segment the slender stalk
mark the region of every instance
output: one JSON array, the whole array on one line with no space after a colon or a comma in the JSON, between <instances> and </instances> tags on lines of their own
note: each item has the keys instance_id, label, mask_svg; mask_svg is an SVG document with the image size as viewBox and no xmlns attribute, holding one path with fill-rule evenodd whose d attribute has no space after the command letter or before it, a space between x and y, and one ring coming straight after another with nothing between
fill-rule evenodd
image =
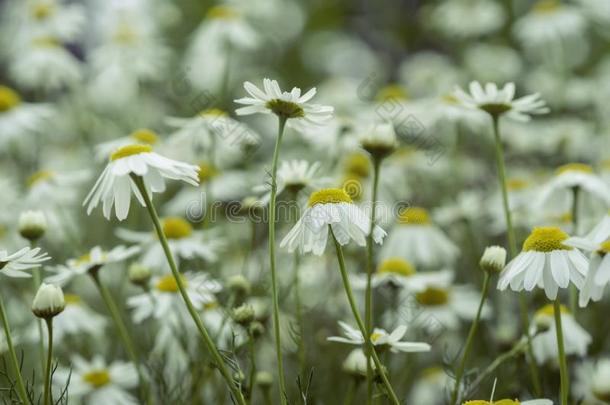
<instances>
[{"instance_id":1,"label":"slender stalk","mask_svg":"<svg viewBox=\"0 0 610 405\"><path fill-rule=\"evenodd\" d=\"M7 343L10 361L14 370L17 388L17 393L20 399L23 404L32 404L28 396L21 373L20 367L13 344L9 324L1 293L0 295L0 317L1 317Z\"/></svg>"},{"instance_id":2,"label":"slender stalk","mask_svg":"<svg viewBox=\"0 0 610 405\"><path fill-rule=\"evenodd\" d=\"M557 298L554 302L554 312L556 331L557 341L559 353L560 377L560 389L561 405L568 405L569 389L569 377L565 352L563 334L561 315L561 306L560 302Z\"/></svg>"},{"instance_id":3,"label":"slender stalk","mask_svg":"<svg viewBox=\"0 0 610 405\"><path fill-rule=\"evenodd\" d=\"M300 260L300 256L298 252L294 252L294 282L295 306L296 317L299 330L299 338L297 343L297 347L299 370L300 375L305 375L305 354L304 331L304 323L300 291L300 278L299 274Z\"/></svg>"},{"instance_id":4,"label":"slender stalk","mask_svg":"<svg viewBox=\"0 0 610 405\"><path fill-rule=\"evenodd\" d=\"M492 115L493 129L495 141L496 153L496 160L498 175L502 196L503 207L507 229L510 257L512 258L517 255L517 247L515 234L512 222L509 204L505 170L504 155L502 142L499 130L499 115ZM536 396L540 396L542 392L539 373L537 366L534 360L531 344L532 339L529 329L529 318L526 299L524 293L519 293L519 304L522 327L527 337L528 343L527 354L531 377L534 390Z\"/></svg>"},{"instance_id":5,"label":"slender stalk","mask_svg":"<svg viewBox=\"0 0 610 405\"><path fill-rule=\"evenodd\" d=\"M160 242L177 285L188 311L194 322L203 340L206 347L212 356L213 360L226 382L236 402L240 405L245 405L246 403L240 390L235 383L229 370L226 364L202 322L187 293L182 277L176 266L172 253L170 249L156 210L144 185L142 178L138 176L131 175L143 198Z\"/></svg>"},{"instance_id":6,"label":"slender stalk","mask_svg":"<svg viewBox=\"0 0 610 405\"><path fill-rule=\"evenodd\" d=\"M256 368L256 358L255 343L255 339L251 332L249 335L249 340L248 345L249 347L250 369L247 392L246 396L251 405L253 403L252 400L253 389L255 382Z\"/></svg>"},{"instance_id":7,"label":"slender stalk","mask_svg":"<svg viewBox=\"0 0 610 405\"><path fill-rule=\"evenodd\" d=\"M269 225L268 229L269 235L269 254L272 288L273 312L273 323L279 382L280 400L282 405L286 405L286 394L284 370L281 348L281 342L279 318L279 302L276 272L275 251L275 219L276 209L277 187L276 179L279 154L282 139L287 118L279 116L278 136L277 136L273 155L271 175L271 191L269 207Z\"/></svg>"},{"instance_id":8,"label":"slender stalk","mask_svg":"<svg viewBox=\"0 0 610 405\"><path fill-rule=\"evenodd\" d=\"M371 205L371 214L369 232L367 236L367 280L365 294L365 320L367 336L371 335L373 328L373 304L372 281L372 276L374 269L374 250L373 231L376 220L376 207L381 161L381 159L373 157L373 168L374 166ZM371 361L371 352L367 349L365 354L367 359L367 404L372 404L373 392L373 371Z\"/></svg>"},{"instance_id":9,"label":"slender stalk","mask_svg":"<svg viewBox=\"0 0 610 405\"><path fill-rule=\"evenodd\" d=\"M45 368L44 357L45 352L44 347L43 335L44 336L42 321L41 319L36 319L39 338L39 352L41 363L41 368L42 372ZM41 284L41 277L40 268L33 268L32 271L32 279L34 296ZM35 240L30 240L30 246L33 250L36 246Z\"/></svg>"},{"instance_id":10,"label":"slender stalk","mask_svg":"<svg viewBox=\"0 0 610 405\"><path fill-rule=\"evenodd\" d=\"M576 186L572 188L573 197L572 208L571 216L572 214L572 233L574 236L578 236L578 228L579 220L578 222L579 200L579 195L580 187ZM576 286L571 283L569 292L570 304L570 311L575 317L577 313L578 292Z\"/></svg>"},{"instance_id":11,"label":"slender stalk","mask_svg":"<svg viewBox=\"0 0 610 405\"><path fill-rule=\"evenodd\" d=\"M227 308L229 309L224 312L221 322L220 326L214 337L214 341L218 342L218 341L221 337L229 317L235 303L236 297L235 293L231 293L227 301L226 309Z\"/></svg>"},{"instance_id":12,"label":"slender stalk","mask_svg":"<svg viewBox=\"0 0 610 405\"><path fill-rule=\"evenodd\" d=\"M377 354L375 350L373 349L370 337L367 333L364 323L359 313L356 302L354 298L348 275L346 270L344 257L342 249L335 236L331 226L329 224L329 230L334 242L345 291L353 314L359 329L365 341L366 346L370 352L377 371L379 372L388 395L391 401L394 405L399 405L400 403L385 372Z\"/></svg>"},{"instance_id":13,"label":"slender stalk","mask_svg":"<svg viewBox=\"0 0 610 405\"><path fill-rule=\"evenodd\" d=\"M350 405L353 403L355 395L358 386L358 382L354 377L350 382L348 388L348 390L345 396L343 404L346 405Z\"/></svg>"},{"instance_id":14,"label":"slender stalk","mask_svg":"<svg viewBox=\"0 0 610 405\"><path fill-rule=\"evenodd\" d=\"M481 298L475 319L473 321L470 328L460 363L456 372L456 379L454 388L452 393L451 404L456 405L458 404L458 400L461 381L464 373L466 362L469 356L480 319L483 307L488 293L491 276L489 272L485 271L484 279Z\"/></svg>"},{"instance_id":15,"label":"slender stalk","mask_svg":"<svg viewBox=\"0 0 610 405\"><path fill-rule=\"evenodd\" d=\"M45 319L48 333L48 351L46 364L44 386L44 405L52 405L51 392L51 374L53 354L53 318L49 318Z\"/></svg>"}]
</instances>

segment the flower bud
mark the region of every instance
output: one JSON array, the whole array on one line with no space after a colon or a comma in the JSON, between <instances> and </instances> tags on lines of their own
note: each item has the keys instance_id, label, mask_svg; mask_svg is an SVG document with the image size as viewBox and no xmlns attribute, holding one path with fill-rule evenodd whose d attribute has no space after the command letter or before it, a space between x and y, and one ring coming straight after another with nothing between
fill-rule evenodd
<instances>
[{"instance_id":1,"label":"flower bud","mask_svg":"<svg viewBox=\"0 0 610 405\"><path fill-rule=\"evenodd\" d=\"M386 123L379 123L371 127L366 133L360 137L360 143L363 149L370 153L373 158L379 160L384 158L391 154L396 149L397 143L396 134L393 125L388 122Z\"/></svg>"},{"instance_id":2,"label":"flower bud","mask_svg":"<svg viewBox=\"0 0 610 405\"><path fill-rule=\"evenodd\" d=\"M249 333L252 337L256 339L263 335L265 331L265 328L263 324L257 321L253 321L249 326Z\"/></svg>"},{"instance_id":3,"label":"flower bud","mask_svg":"<svg viewBox=\"0 0 610 405\"><path fill-rule=\"evenodd\" d=\"M256 373L255 380L255 384L259 386L261 389L265 390L271 388L271 387L273 383L273 375L270 373L266 371L260 371Z\"/></svg>"},{"instance_id":4,"label":"flower bud","mask_svg":"<svg viewBox=\"0 0 610 405\"><path fill-rule=\"evenodd\" d=\"M491 273L497 273L501 272L504 268L506 263L506 258L507 252L503 247L495 246L488 246L485 250L480 260L480 267L485 271Z\"/></svg>"},{"instance_id":5,"label":"flower bud","mask_svg":"<svg viewBox=\"0 0 610 405\"><path fill-rule=\"evenodd\" d=\"M148 283L150 279L151 275L151 270L147 267L137 263L135 263L129 266L128 272L128 276L131 283L141 287L145 287Z\"/></svg>"},{"instance_id":6,"label":"flower bud","mask_svg":"<svg viewBox=\"0 0 610 405\"><path fill-rule=\"evenodd\" d=\"M37 292L32 305L32 311L38 318L50 319L61 313L65 307L65 302L63 292L61 287L44 283L42 283Z\"/></svg>"},{"instance_id":7,"label":"flower bud","mask_svg":"<svg viewBox=\"0 0 610 405\"><path fill-rule=\"evenodd\" d=\"M243 326L248 326L255 318L255 313L254 309L251 305L247 304L243 304L238 307L233 309L233 318L235 322Z\"/></svg>"},{"instance_id":8,"label":"flower bud","mask_svg":"<svg viewBox=\"0 0 610 405\"><path fill-rule=\"evenodd\" d=\"M242 296L247 296L250 292L251 288L251 284L246 278L241 275L234 275L228 278L227 283L228 288L239 296L244 297Z\"/></svg>"},{"instance_id":9,"label":"flower bud","mask_svg":"<svg viewBox=\"0 0 610 405\"><path fill-rule=\"evenodd\" d=\"M47 230L47 223L45 215L42 211L25 211L19 216L18 225L19 232L22 237L30 241L35 241L41 238Z\"/></svg>"}]
</instances>

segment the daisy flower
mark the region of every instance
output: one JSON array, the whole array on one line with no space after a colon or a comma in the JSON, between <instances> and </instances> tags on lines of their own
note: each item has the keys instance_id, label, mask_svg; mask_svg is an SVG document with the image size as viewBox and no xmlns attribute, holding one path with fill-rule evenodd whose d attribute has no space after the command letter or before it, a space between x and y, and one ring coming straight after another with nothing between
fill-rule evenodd
<instances>
[{"instance_id":1,"label":"daisy flower","mask_svg":"<svg viewBox=\"0 0 610 405\"><path fill-rule=\"evenodd\" d=\"M50 259L47 253L41 252L41 248L36 248L32 249L28 247L24 247L16 252L11 254L4 250L0 250L0 274L3 274L9 277L20 278L28 278L32 276L24 271L35 268L40 267L42 263Z\"/></svg>"},{"instance_id":2,"label":"daisy flower","mask_svg":"<svg viewBox=\"0 0 610 405\"><path fill-rule=\"evenodd\" d=\"M295 126L299 129L313 125L320 125L332 118L333 112L333 107L308 103L316 95L316 90L314 87L301 96L301 89L295 87L289 92L281 90L277 81L265 78L263 82L264 86L264 91L260 89L250 82L245 82L244 87L250 96L235 100L236 103L246 105L236 110L237 115L249 115L258 113L269 114L274 114L281 118L288 119L288 124Z\"/></svg>"},{"instance_id":3,"label":"daisy flower","mask_svg":"<svg viewBox=\"0 0 610 405\"><path fill-rule=\"evenodd\" d=\"M140 251L140 248L136 246L127 248L127 247L120 245L108 251L104 251L101 247L97 246L91 248L89 252L77 258L69 259L65 265L47 268L55 275L50 276L45 279L46 282L63 286L65 285L75 277L97 271L107 264L122 262L132 257Z\"/></svg>"},{"instance_id":4,"label":"daisy flower","mask_svg":"<svg viewBox=\"0 0 610 405\"><path fill-rule=\"evenodd\" d=\"M353 202L349 195L342 189L329 188L317 191L311 194L308 202L308 206L299 220L296 224L280 243L280 247L285 247L292 252L298 248L302 253L311 252L316 255L322 255L327 243L330 226L339 244L346 245L350 240L354 240L359 246L365 246L370 227L370 220L364 212L357 206ZM376 243L380 244L387 233L376 224L373 230L373 238Z\"/></svg>"},{"instance_id":5,"label":"daisy flower","mask_svg":"<svg viewBox=\"0 0 610 405\"><path fill-rule=\"evenodd\" d=\"M149 145L154 147L159 141L159 135L151 129L145 128L141 128L134 131L127 136L102 143L96 146L96 157L100 160L106 159L112 152L122 147L134 144L140 144Z\"/></svg>"},{"instance_id":6,"label":"daisy flower","mask_svg":"<svg viewBox=\"0 0 610 405\"><path fill-rule=\"evenodd\" d=\"M367 358L364 352L360 347L356 349L352 350L342 364L342 370L349 375L359 379L362 378L366 378L367 372ZM375 365L373 363L371 368L375 369Z\"/></svg>"},{"instance_id":7,"label":"daisy flower","mask_svg":"<svg viewBox=\"0 0 610 405\"><path fill-rule=\"evenodd\" d=\"M326 182L328 179L319 178L318 173L321 164L318 162L310 163L305 160L292 160L280 162L277 175L277 195L280 195L282 192L287 191L295 195L302 190L310 190L316 188ZM261 185L254 188L254 192L267 191L260 199L263 204L268 204L270 197L269 185Z\"/></svg>"},{"instance_id":8,"label":"daisy flower","mask_svg":"<svg viewBox=\"0 0 610 405\"><path fill-rule=\"evenodd\" d=\"M102 356L95 356L90 362L80 357L72 358L72 369L60 368L54 374L54 383L58 392L57 397L59 397L59 392L69 380L70 394L71 399L80 399L90 405L106 405L111 401L113 405L135 405L139 402L129 391L138 385L138 376L136 367L130 363L116 361L108 365Z\"/></svg>"},{"instance_id":9,"label":"daisy flower","mask_svg":"<svg viewBox=\"0 0 610 405\"><path fill-rule=\"evenodd\" d=\"M585 256L579 251L563 243L570 237L558 227L538 227L533 230L523 244L522 251L512 260L508 264L501 274L498 283L498 289L503 290L510 286L513 291L532 291L535 287L544 289L546 295L549 300L556 300L559 288L566 289L572 282L580 291L582 287L589 263Z\"/></svg>"},{"instance_id":10,"label":"daisy flower","mask_svg":"<svg viewBox=\"0 0 610 405\"><path fill-rule=\"evenodd\" d=\"M495 83L486 83L485 88L477 81L472 81L469 86L470 95L457 86L453 94L464 107L472 109L479 109L488 113L493 116L498 116L506 114L507 117L517 121L530 121L530 115L539 114L545 114L550 111L538 93L523 97L518 99L514 99L515 93L515 87L514 83L508 83L500 90Z\"/></svg>"},{"instance_id":11,"label":"daisy flower","mask_svg":"<svg viewBox=\"0 0 610 405\"><path fill-rule=\"evenodd\" d=\"M164 178L184 181L194 186L198 186L198 167L185 163L166 158L152 151L151 145L133 144L119 148L111 154L110 161L83 202L87 207L87 215L102 202L104 216L109 219L114 204L117 219L124 220L127 216L130 205L132 192L136 197L139 203L144 207L145 203L132 176L138 176L142 179L144 186L149 194L163 192L166 187Z\"/></svg>"},{"instance_id":12,"label":"daisy flower","mask_svg":"<svg viewBox=\"0 0 610 405\"><path fill-rule=\"evenodd\" d=\"M392 228L386 241L381 249L380 257L386 259L392 257L399 257L419 267L437 267L453 263L459 255L459 249L443 232L443 231L432 223L428 211L420 207L408 207L399 213L397 225Z\"/></svg>"},{"instance_id":13,"label":"daisy flower","mask_svg":"<svg viewBox=\"0 0 610 405\"><path fill-rule=\"evenodd\" d=\"M224 245L224 243L216 238L212 239L203 231L195 231L190 223L181 217L166 217L161 220L162 229L168 241L169 247L177 263L180 259L189 260L197 258L212 262L217 262L219 252ZM143 256L141 262L144 266L153 268L165 263L165 254L162 247L159 243L155 231L147 232L138 232L120 228L116 231L118 237L128 242L140 245L143 252Z\"/></svg>"},{"instance_id":14,"label":"daisy flower","mask_svg":"<svg viewBox=\"0 0 610 405\"><path fill-rule=\"evenodd\" d=\"M610 252L610 239L600 243L595 243L584 238L573 237L564 242L565 245L582 249L590 252L590 257L589 266L579 296L579 306L585 308L590 300L597 301L601 300L605 287L610 281Z\"/></svg>"},{"instance_id":15,"label":"daisy flower","mask_svg":"<svg viewBox=\"0 0 610 405\"><path fill-rule=\"evenodd\" d=\"M503 399L501 400L490 401L482 400L472 400L464 402L463 405L553 405L553 401L546 399L538 399L525 401L521 401L508 399Z\"/></svg>"},{"instance_id":16,"label":"daisy flower","mask_svg":"<svg viewBox=\"0 0 610 405\"><path fill-rule=\"evenodd\" d=\"M24 102L19 94L14 90L5 86L0 86L0 135L0 144L5 144L8 142L23 136L25 132L29 134L40 132L49 121L53 115L52 110L47 104L37 104Z\"/></svg>"},{"instance_id":17,"label":"daisy flower","mask_svg":"<svg viewBox=\"0 0 610 405\"><path fill-rule=\"evenodd\" d=\"M503 26L507 18L506 13L502 7L497 3L485 0L457 0L449 2L442 2L432 8L427 14L427 19L431 25L447 37L452 39L459 38L470 38L477 37L495 32Z\"/></svg>"},{"instance_id":18,"label":"daisy flower","mask_svg":"<svg viewBox=\"0 0 610 405\"><path fill-rule=\"evenodd\" d=\"M82 4L75 4L60 0L28 0L21 3L23 17L20 21L25 20L24 30L28 31L26 35L50 35L58 38L64 41L74 41L81 32L86 22L85 10Z\"/></svg>"},{"instance_id":19,"label":"daisy flower","mask_svg":"<svg viewBox=\"0 0 610 405\"><path fill-rule=\"evenodd\" d=\"M554 309L553 304L547 304L535 313L531 327L532 341L532 350L534 357L539 364L543 364L549 361L556 365L559 357L556 334L556 325L554 321ZM566 355L576 355L580 357L586 356L588 347L592 341L591 335L577 323L573 316L565 306L561 306L561 318L565 351ZM542 330L542 332L536 332Z\"/></svg>"},{"instance_id":20,"label":"daisy flower","mask_svg":"<svg viewBox=\"0 0 610 405\"><path fill-rule=\"evenodd\" d=\"M601 358L595 362L588 360L577 366L576 371L576 377L573 384L574 396L582 400L582 405L607 405L610 400L610 358Z\"/></svg>"},{"instance_id":21,"label":"daisy flower","mask_svg":"<svg viewBox=\"0 0 610 405\"><path fill-rule=\"evenodd\" d=\"M426 343L401 341L407 330L406 325L399 325L393 332L389 333L383 329L375 328L371 336L371 341L377 351L382 351L388 349L393 353L403 352L407 353L420 352L425 352L430 351L431 347ZM331 341L356 345L364 345L365 340L361 333L358 329L353 328L344 322L339 321L339 324L345 337L341 337L333 336L326 339Z\"/></svg>"}]
</instances>

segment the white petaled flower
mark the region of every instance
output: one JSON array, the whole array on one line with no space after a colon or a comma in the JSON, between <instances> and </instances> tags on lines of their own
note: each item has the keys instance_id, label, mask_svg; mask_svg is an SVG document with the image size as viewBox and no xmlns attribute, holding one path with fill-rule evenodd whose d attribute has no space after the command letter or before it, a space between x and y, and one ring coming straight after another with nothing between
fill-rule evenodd
<instances>
[{"instance_id":1,"label":"white petaled flower","mask_svg":"<svg viewBox=\"0 0 610 405\"><path fill-rule=\"evenodd\" d=\"M21 29L28 32L23 35L28 36L51 35L67 42L74 42L82 30L86 22L85 10L82 4L70 3L66 1L56 0L28 0L19 5L24 8L20 12L24 14L20 16L26 21Z\"/></svg>"},{"instance_id":2,"label":"white petaled flower","mask_svg":"<svg viewBox=\"0 0 610 405\"><path fill-rule=\"evenodd\" d=\"M107 405L110 400L113 405L136 405L139 401L129 392L138 385L138 378L137 369L133 364L119 361L108 364L99 354L90 361L77 357L72 358L72 369L60 368L55 372L53 382L58 395L69 381L70 398L79 399L90 405Z\"/></svg>"},{"instance_id":3,"label":"white petaled flower","mask_svg":"<svg viewBox=\"0 0 610 405\"><path fill-rule=\"evenodd\" d=\"M16 140L26 134L31 134L40 132L53 116L52 108L46 104L37 104L24 102L19 94L14 90L5 86L0 86L0 135L0 144L4 145L10 141Z\"/></svg>"},{"instance_id":4,"label":"white petaled flower","mask_svg":"<svg viewBox=\"0 0 610 405\"><path fill-rule=\"evenodd\" d=\"M549 362L555 366L558 365L557 361L559 354L557 343L556 330L556 325L554 319L554 308L553 304L548 304L537 311L534 316L530 332L533 337L532 342L532 351L537 363L542 364ZM564 340L565 351L566 355L574 355L582 357L586 356L588 347L592 341L591 335L582 327L578 324L570 312L565 306L561 306L561 317ZM540 329L542 332L537 333Z\"/></svg>"},{"instance_id":5,"label":"white petaled flower","mask_svg":"<svg viewBox=\"0 0 610 405\"><path fill-rule=\"evenodd\" d=\"M384 259L392 257L399 257L418 267L438 267L451 264L455 261L459 254L459 249L443 232L442 230L432 223L428 211L420 207L409 207L402 210L399 214L397 224L392 229L380 252L380 257Z\"/></svg>"},{"instance_id":6,"label":"white petaled flower","mask_svg":"<svg viewBox=\"0 0 610 405\"><path fill-rule=\"evenodd\" d=\"M65 307L62 316L56 317L53 321L54 340L60 341L67 336L76 336L81 337L85 334L96 336L102 335L105 331L104 329L107 323L107 319L103 316L90 309L82 300L80 296L74 294L66 293L64 295ZM32 329L32 339L39 339L37 327Z\"/></svg>"},{"instance_id":7,"label":"white petaled flower","mask_svg":"<svg viewBox=\"0 0 610 405\"><path fill-rule=\"evenodd\" d=\"M41 211L25 211L19 215L18 226L20 235L26 239L34 241L43 236L47 229L47 223L45 214Z\"/></svg>"},{"instance_id":8,"label":"white petaled flower","mask_svg":"<svg viewBox=\"0 0 610 405\"><path fill-rule=\"evenodd\" d=\"M109 219L114 204L117 219L123 220L127 217L131 200L131 193L135 195L140 204L144 207L145 203L132 176L139 176L142 180L148 194L163 192L166 187L165 178L184 181L194 186L198 186L198 167L193 165L166 158L152 151L152 147L148 145L134 144L121 147L111 154L110 161L83 202L87 207L88 214L102 202L104 216Z\"/></svg>"},{"instance_id":9,"label":"white petaled flower","mask_svg":"<svg viewBox=\"0 0 610 405\"><path fill-rule=\"evenodd\" d=\"M406 325L400 325L393 331L389 333L383 329L375 328L370 338L373 345L377 351L382 351L388 349L393 353L404 352L408 353L417 352L425 352L430 351L431 347L429 344L420 342L411 342L401 341L407 331ZM327 340L337 342L358 345L364 345L365 340L361 332L345 323L339 320L339 324L345 337L339 337L335 336L327 338Z\"/></svg>"},{"instance_id":10,"label":"white petaled flower","mask_svg":"<svg viewBox=\"0 0 610 405\"><path fill-rule=\"evenodd\" d=\"M506 250L502 247L498 246L488 246L485 250L480 260L480 265L483 270L492 273L497 273L501 272L504 268L506 263L506 258L507 254Z\"/></svg>"},{"instance_id":11,"label":"white petaled flower","mask_svg":"<svg viewBox=\"0 0 610 405\"><path fill-rule=\"evenodd\" d=\"M277 196L286 191L296 194L303 190L308 191L324 184L327 179L321 178L317 175L321 164L318 162L310 163L304 160L281 161L278 170L276 179L277 189ZM269 185L261 185L254 188L254 192L267 191L260 199L261 203L268 204L270 199Z\"/></svg>"},{"instance_id":12,"label":"white petaled flower","mask_svg":"<svg viewBox=\"0 0 610 405\"><path fill-rule=\"evenodd\" d=\"M583 405L607 405L610 400L610 358L601 358L595 362L588 360L578 365L576 369L576 375L572 387L575 397L581 399Z\"/></svg>"},{"instance_id":13,"label":"white petaled flower","mask_svg":"<svg viewBox=\"0 0 610 405\"><path fill-rule=\"evenodd\" d=\"M596 243L584 238L572 237L564 242L565 245L575 247L590 252L590 257L589 266L579 296L579 306L586 307L590 300L597 301L601 300L605 288L610 282L610 245L610 239L600 243Z\"/></svg>"},{"instance_id":14,"label":"white petaled flower","mask_svg":"<svg viewBox=\"0 0 610 405\"><path fill-rule=\"evenodd\" d=\"M498 283L498 289L503 290L510 286L513 291L531 291L535 288L544 289L547 299L556 300L559 288L566 289L572 282L579 290L582 288L589 264L587 258L579 251L563 243L570 237L558 227L538 227L533 230L523 244L522 250L506 267L501 274Z\"/></svg>"},{"instance_id":15,"label":"white petaled flower","mask_svg":"<svg viewBox=\"0 0 610 405\"><path fill-rule=\"evenodd\" d=\"M594 243L601 243L609 239L610 239L610 210L604 216L600 222L587 234L581 238L579 237L574 237L570 239L580 240L584 239L584 240L593 242Z\"/></svg>"},{"instance_id":16,"label":"white petaled flower","mask_svg":"<svg viewBox=\"0 0 610 405\"><path fill-rule=\"evenodd\" d=\"M463 405L553 405L553 401L546 399L537 399L533 400L521 401L510 399L501 399L499 400L490 401L482 400L472 400L464 402Z\"/></svg>"},{"instance_id":17,"label":"white petaled flower","mask_svg":"<svg viewBox=\"0 0 610 405\"><path fill-rule=\"evenodd\" d=\"M134 322L139 323L148 318L163 319L178 314L182 314L185 321L189 315L185 311L184 303L179 292L178 283L172 274L152 278L149 292L131 297L127 301L129 307L134 310L133 315ZM181 280L185 287L187 293L195 308L200 311L205 309L206 304L216 303L215 294L221 291L222 287L220 283L210 278L208 274L204 273L187 273L181 275ZM151 306L151 298L153 303Z\"/></svg>"},{"instance_id":18,"label":"white petaled flower","mask_svg":"<svg viewBox=\"0 0 610 405\"><path fill-rule=\"evenodd\" d=\"M514 83L508 83L500 90L495 83L486 83L485 88L477 81L472 81L469 86L470 93L464 92L461 88L457 87L454 92L454 95L461 104L467 108L483 110L493 116L505 115L510 118L519 121L530 121L530 115L539 114L545 114L550 111L538 93L525 96L514 100L515 92L515 87Z\"/></svg>"},{"instance_id":19,"label":"white petaled flower","mask_svg":"<svg viewBox=\"0 0 610 405\"><path fill-rule=\"evenodd\" d=\"M141 248L134 246L129 248L119 245L108 251L104 251L101 247L97 246L93 247L88 253L76 258L67 260L66 264L54 267L50 267L47 269L55 274L46 278L45 282L54 283L64 286L75 277L89 273L89 272L98 270L105 265L124 261L138 253Z\"/></svg>"},{"instance_id":20,"label":"white petaled flower","mask_svg":"<svg viewBox=\"0 0 610 405\"><path fill-rule=\"evenodd\" d=\"M569 201L573 192L573 188L579 188L588 195L603 201L605 206L610 205L610 189L602 179L596 174L591 166L580 163L572 163L561 166L556 171L556 175L542 188L536 204L541 207L553 201Z\"/></svg>"},{"instance_id":21,"label":"white petaled flower","mask_svg":"<svg viewBox=\"0 0 610 405\"><path fill-rule=\"evenodd\" d=\"M281 90L277 81L265 78L263 82L264 87L264 91L260 89L250 82L245 82L244 87L251 97L247 97L235 100L236 103L246 105L236 110L237 115L247 115L259 113L268 114L274 114L281 118L288 119L288 125L296 127L298 129L302 129L312 125L320 125L332 118L333 112L333 107L308 103L316 95L316 90L314 87L301 96L301 89L295 87L289 92Z\"/></svg>"},{"instance_id":22,"label":"white petaled flower","mask_svg":"<svg viewBox=\"0 0 610 405\"><path fill-rule=\"evenodd\" d=\"M485 0L453 0L455 1L437 3L430 11L427 20L435 29L441 32L448 38L455 39L456 37L463 38L471 38L491 33L496 31L502 27L506 20L506 13L503 7L499 4Z\"/></svg>"},{"instance_id":23,"label":"white petaled flower","mask_svg":"<svg viewBox=\"0 0 610 405\"><path fill-rule=\"evenodd\" d=\"M346 245L350 240L354 240L359 246L365 246L370 227L370 218L357 206L343 189L330 188L317 191L311 194L308 202L308 206L299 220L281 242L280 247L285 247L292 252L298 248L301 253L311 252L316 255L322 255L327 244L330 226L339 245ZM373 238L376 243L380 244L387 233L376 224L373 230Z\"/></svg>"},{"instance_id":24,"label":"white petaled flower","mask_svg":"<svg viewBox=\"0 0 610 405\"><path fill-rule=\"evenodd\" d=\"M342 364L343 371L352 376L356 378L366 378L367 372L367 358L364 352L360 347L356 349L352 350ZM372 362L372 368L375 369L376 365Z\"/></svg>"},{"instance_id":25,"label":"white petaled flower","mask_svg":"<svg viewBox=\"0 0 610 405\"><path fill-rule=\"evenodd\" d=\"M43 283L39 287L32 304L32 311L37 317L46 319L55 317L63 311L66 305L61 287L49 284Z\"/></svg>"},{"instance_id":26,"label":"white petaled flower","mask_svg":"<svg viewBox=\"0 0 610 405\"><path fill-rule=\"evenodd\" d=\"M39 248L30 249L29 247L25 247L14 253L10 254L6 251L0 249L0 274L3 274L9 277L22 278L28 278L32 276L24 271L35 268L40 267L42 263L50 259L48 255Z\"/></svg>"},{"instance_id":27,"label":"white petaled flower","mask_svg":"<svg viewBox=\"0 0 610 405\"><path fill-rule=\"evenodd\" d=\"M169 247L177 263L181 260L202 259L208 262L215 262L218 260L220 251L224 245L223 241L217 238L207 232L194 230L191 224L183 218L177 217L167 217L161 219L161 223L162 229L167 239ZM162 247L158 242L157 234L153 231L149 232L138 232L120 228L117 231L117 236L126 241L140 245L143 253L141 260L142 265L152 268L159 268L160 265L166 265L165 254Z\"/></svg>"},{"instance_id":28,"label":"white petaled flower","mask_svg":"<svg viewBox=\"0 0 610 405\"><path fill-rule=\"evenodd\" d=\"M112 152L122 147L134 144L140 144L149 145L154 147L159 141L159 135L151 129L145 128L141 128L134 131L127 136L102 143L96 146L96 157L100 160L106 159Z\"/></svg>"},{"instance_id":29,"label":"white petaled flower","mask_svg":"<svg viewBox=\"0 0 610 405\"><path fill-rule=\"evenodd\" d=\"M398 147L397 139L393 124L389 122L372 124L365 132L359 135L359 140L361 147L369 153L370 153L373 159L380 159L386 157L392 153Z\"/></svg>"}]
</instances>

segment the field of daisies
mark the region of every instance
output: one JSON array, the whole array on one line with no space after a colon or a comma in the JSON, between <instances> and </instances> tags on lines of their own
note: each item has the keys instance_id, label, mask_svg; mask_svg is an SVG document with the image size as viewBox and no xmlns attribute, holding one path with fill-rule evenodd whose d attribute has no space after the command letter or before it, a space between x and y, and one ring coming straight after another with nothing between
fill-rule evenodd
<instances>
[{"instance_id":1,"label":"field of daisies","mask_svg":"<svg viewBox=\"0 0 610 405\"><path fill-rule=\"evenodd\" d=\"M9 405L258 405L520 405L610 405L610 123L610 0L174 0L4 0L0 6L0 404Z\"/></svg>"}]
</instances>

